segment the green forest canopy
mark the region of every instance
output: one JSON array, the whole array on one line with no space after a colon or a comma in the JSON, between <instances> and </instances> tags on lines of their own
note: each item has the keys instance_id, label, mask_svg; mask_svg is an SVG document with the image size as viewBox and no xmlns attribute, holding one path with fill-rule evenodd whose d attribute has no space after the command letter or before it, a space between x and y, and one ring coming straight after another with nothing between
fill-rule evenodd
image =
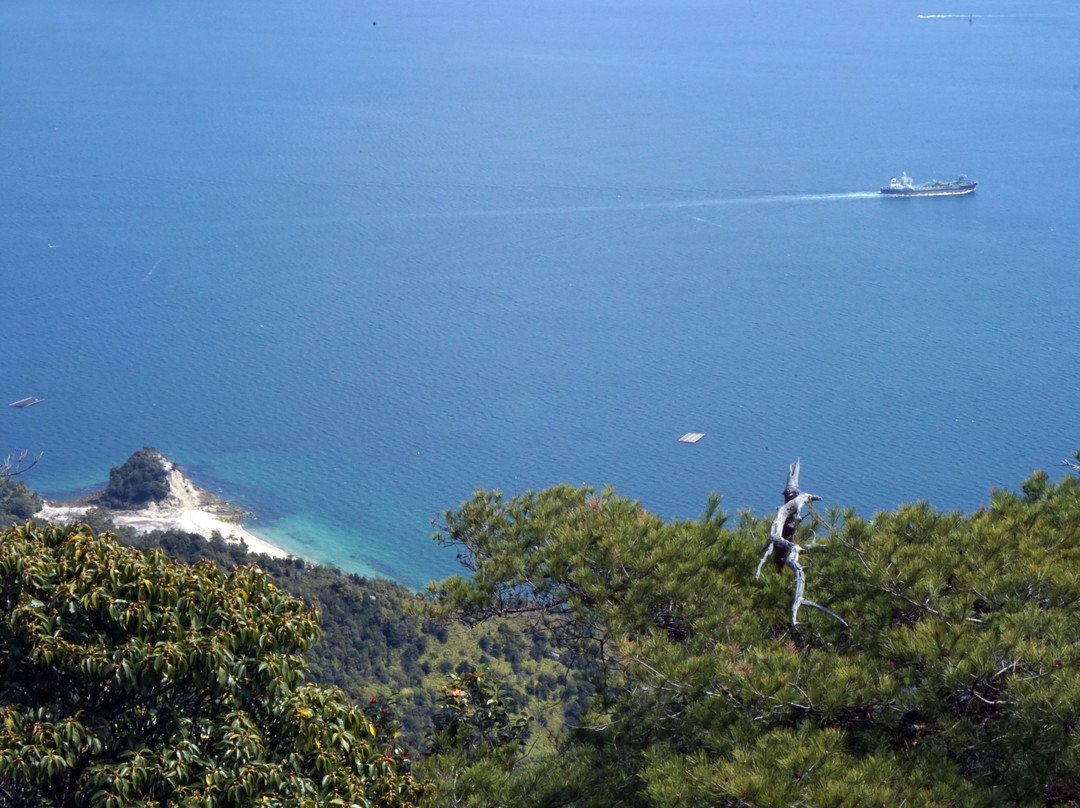
<instances>
[{"instance_id":1,"label":"green forest canopy","mask_svg":"<svg viewBox=\"0 0 1080 808\"><path fill-rule=\"evenodd\" d=\"M996 491L986 507L970 515L941 512L921 502L864 520L853 512L828 507L798 528L808 596L848 623L808 609L791 625L794 578L788 569L767 568L754 580L771 521L745 512L732 520L712 497L700 519L664 521L614 492L562 486L509 498L485 491L445 514L436 540L457 550L466 564L462 575L434 584L427 598L417 599L392 586L285 561L273 574L292 588L307 580L335 642L318 664L322 676L347 679L354 698L365 692L409 694L405 705L429 739L414 735L416 781L431 780L428 792L408 780L408 796L423 805L607 806L936 805L1080 805L1080 687L1077 608L1080 597L1080 487L1072 474L1055 483L1038 471L1015 492ZM37 597L29 612L62 620L64 601ZM350 665L369 651L381 661L352 675ZM135 609L156 609L137 589L125 596ZM395 784L405 771L397 764L379 776ZM551 699L576 701L565 720ZM554 691L546 678L556 663L562 669ZM442 620L474 626L463 633Z\"/></svg>"},{"instance_id":2,"label":"green forest canopy","mask_svg":"<svg viewBox=\"0 0 1080 808\"><path fill-rule=\"evenodd\" d=\"M122 465L110 469L108 485L99 500L99 504L112 509L133 509L143 507L153 502L158 502L166 498L170 492L167 479L168 461L158 450L152 447L145 447L133 453Z\"/></svg>"},{"instance_id":3,"label":"green forest canopy","mask_svg":"<svg viewBox=\"0 0 1080 808\"><path fill-rule=\"evenodd\" d=\"M22 480L6 477L0 474L0 528L31 518L42 506L43 502L40 496L30 490Z\"/></svg>"},{"instance_id":4,"label":"green forest canopy","mask_svg":"<svg viewBox=\"0 0 1080 808\"><path fill-rule=\"evenodd\" d=\"M409 774L393 736L336 690L305 683L303 653L317 637L316 614L303 602L278 590L261 569L249 565L224 574L209 562L186 567L155 551L137 552L79 526L63 528L29 523L7 529L0 543L0 711L0 805L82 805L109 808L142 804L228 806L412 805L422 791Z\"/></svg>"},{"instance_id":5,"label":"green forest canopy","mask_svg":"<svg viewBox=\"0 0 1080 808\"><path fill-rule=\"evenodd\" d=\"M528 613L564 653L596 659L597 693L582 724L565 735L557 758L524 767L508 779L477 771L472 790L489 795L474 804L609 806L1080 805L1080 620L1080 488L1074 475L1054 484L1038 471L1016 493L997 491L988 507L968 516L937 511L923 502L864 520L853 512L830 508L816 524L803 523L796 538L809 556L808 592L849 624L812 610L791 626L792 575L774 571L754 581L756 562L769 537L769 522L745 514L731 527L714 499L700 520L666 522L610 491L560 487L510 498L483 492L447 516L437 540L458 550L470 574L445 580L432 589L441 608L474 623Z\"/></svg>"}]
</instances>

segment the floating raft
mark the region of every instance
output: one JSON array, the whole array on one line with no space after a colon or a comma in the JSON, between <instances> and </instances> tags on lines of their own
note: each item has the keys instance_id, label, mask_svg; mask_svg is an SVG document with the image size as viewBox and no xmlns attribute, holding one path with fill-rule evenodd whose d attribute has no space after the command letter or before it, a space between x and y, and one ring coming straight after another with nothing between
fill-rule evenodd
<instances>
[{"instance_id":1,"label":"floating raft","mask_svg":"<svg viewBox=\"0 0 1080 808\"><path fill-rule=\"evenodd\" d=\"M700 441L705 435L705 433L697 432L688 432L678 439L680 442L692 444Z\"/></svg>"},{"instance_id":2,"label":"floating raft","mask_svg":"<svg viewBox=\"0 0 1080 808\"><path fill-rule=\"evenodd\" d=\"M26 408L43 402L44 399L33 397L27 397L11 403L9 406L16 408Z\"/></svg>"}]
</instances>

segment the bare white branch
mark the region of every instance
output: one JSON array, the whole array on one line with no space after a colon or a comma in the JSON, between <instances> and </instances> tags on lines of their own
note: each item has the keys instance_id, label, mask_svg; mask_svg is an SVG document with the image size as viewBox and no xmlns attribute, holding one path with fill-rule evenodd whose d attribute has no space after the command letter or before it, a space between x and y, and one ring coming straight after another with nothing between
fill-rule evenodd
<instances>
[{"instance_id":1,"label":"bare white branch","mask_svg":"<svg viewBox=\"0 0 1080 808\"><path fill-rule=\"evenodd\" d=\"M3 461L0 461L0 477L13 477L24 473L32 468L39 462L43 454L39 453L34 459L28 459L29 455L28 450L24 450L18 453L12 453L6 456Z\"/></svg>"},{"instance_id":2,"label":"bare white branch","mask_svg":"<svg viewBox=\"0 0 1080 808\"><path fill-rule=\"evenodd\" d=\"M815 608L833 617L847 627L845 620L827 608L805 598L805 567L799 563L799 553L805 549L793 541L798 527L805 515L804 510L810 503L821 500L819 496L802 492L797 488L801 462L798 460L789 467L787 482L783 494L785 501L777 510L777 514L770 528L770 538L755 573L755 580L759 579L761 570L770 555L778 568L789 567L795 575L795 591L791 611L791 625L798 625L797 615L800 606L805 605Z\"/></svg>"}]
</instances>

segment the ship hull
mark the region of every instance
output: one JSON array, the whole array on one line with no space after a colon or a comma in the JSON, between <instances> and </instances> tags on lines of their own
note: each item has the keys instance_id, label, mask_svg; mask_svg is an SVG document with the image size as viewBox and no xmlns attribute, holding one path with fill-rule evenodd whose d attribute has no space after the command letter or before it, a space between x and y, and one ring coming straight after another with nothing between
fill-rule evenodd
<instances>
[{"instance_id":1,"label":"ship hull","mask_svg":"<svg viewBox=\"0 0 1080 808\"><path fill-rule=\"evenodd\" d=\"M880 189L881 195L901 197L936 196L954 196L971 194L976 190L977 182L966 182L968 183L944 184L933 186L905 186L899 187L885 186Z\"/></svg>"}]
</instances>

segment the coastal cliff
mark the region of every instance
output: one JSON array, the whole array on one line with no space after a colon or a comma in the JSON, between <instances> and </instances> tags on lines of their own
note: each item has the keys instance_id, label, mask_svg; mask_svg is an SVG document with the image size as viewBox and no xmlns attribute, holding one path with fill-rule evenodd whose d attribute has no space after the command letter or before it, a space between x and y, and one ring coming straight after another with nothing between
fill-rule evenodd
<instances>
[{"instance_id":1,"label":"coastal cliff","mask_svg":"<svg viewBox=\"0 0 1080 808\"><path fill-rule=\"evenodd\" d=\"M159 451L148 447L131 457L144 456L161 465L163 487L161 499L151 500L139 508L109 507L108 488L72 502L46 502L34 516L35 520L64 524L81 520L91 508L104 508L115 525L129 527L140 533L176 530L194 533L209 539L216 533L226 540L243 544L252 552L283 558L289 557L289 553L245 529L240 522L244 512L195 485L175 464ZM115 479L116 467L110 477L110 486Z\"/></svg>"}]
</instances>

